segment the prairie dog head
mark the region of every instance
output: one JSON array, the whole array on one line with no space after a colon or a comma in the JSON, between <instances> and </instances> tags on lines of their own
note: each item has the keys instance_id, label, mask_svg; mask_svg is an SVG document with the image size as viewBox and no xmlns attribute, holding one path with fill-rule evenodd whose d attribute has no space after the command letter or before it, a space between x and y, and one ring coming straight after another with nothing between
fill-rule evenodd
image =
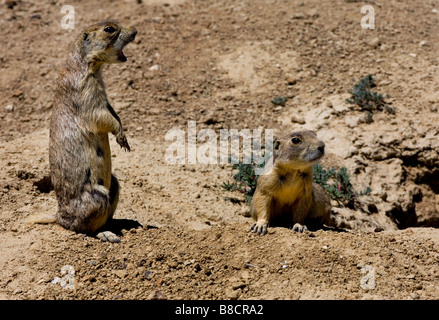
<instances>
[{"instance_id":1,"label":"prairie dog head","mask_svg":"<svg viewBox=\"0 0 439 320\"><path fill-rule=\"evenodd\" d=\"M302 169L310 167L324 156L325 143L317 138L316 132L310 131L301 131L299 132L295 132L275 141L273 148L274 160L275 164L286 166L296 169Z\"/></svg>"},{"instance_id":2,"label":"prairie dog head","mask_svg":"<svg viewBox=\"0 0 439 320\"><path fill-rule=\"evenodd\" d=\"M76 43L80 50L81 55L88 64L121 63L127 61L127 57L124 55L123 50L126 45L135 39L137 31L134 27L122 25L118 21L110 19L111 20L105 20L90 26L83 30Z\"/></svg>"}]
</instances>

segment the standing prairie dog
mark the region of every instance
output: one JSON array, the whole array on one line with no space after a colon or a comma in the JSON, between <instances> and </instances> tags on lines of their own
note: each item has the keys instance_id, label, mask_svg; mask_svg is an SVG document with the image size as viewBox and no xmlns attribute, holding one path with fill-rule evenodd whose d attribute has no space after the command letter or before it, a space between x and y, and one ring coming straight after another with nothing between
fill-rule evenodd
<instances>
[{"instance_id":1,"label":"standing prairie dog","mask_svg":"<svg viewBox=\"0 0 439 320\"><path fill-rule=\"evenodd\" d=\"M312 165L323 157L325 145L316 135L313 131L302 131L292 133L274 142L273 163L272 167L267 166L257 182L257 187L251 203L251 214L255 222L252 226L251 230L259 235L266 234L269 224L276 222L290 222L293 226L293 230L301 232L306 231L305 220L321 220L329 226L330 220L330 198L320 185L313 183L313 174Z\"/></svg>"},{"instance_id":2,"label":"standing prairie dog","mask_svg":"<svg viewBox=\"0 0 439 320\"><path fill-rule=\"evenodd\" d=\"M55 218L56 222L65 228L79 233L94 234L99 231L114 214L118 202L119 192L119 182L112 173L111 156L108 133L114 134L119 145L130 152L130 147L125 136L120 119L108 101L102 77L102 68L105 63L120 63L128 60L123 52L124 47L134 39L137 33L134 27L125 26L114 20L106 20L84 29L74 43L60 74L50 126L49 158L52 181L58 202L58 210ZM120 241L113 233L106 231L96 234L100 239L116 242ZM35 219L38 223L43 219Z\"/></svg>"}]
</instances>

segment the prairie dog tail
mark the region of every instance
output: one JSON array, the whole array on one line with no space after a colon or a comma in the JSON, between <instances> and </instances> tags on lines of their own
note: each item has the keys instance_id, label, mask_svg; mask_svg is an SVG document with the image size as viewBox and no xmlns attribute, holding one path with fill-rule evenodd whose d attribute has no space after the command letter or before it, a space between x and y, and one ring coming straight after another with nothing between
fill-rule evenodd
<instances>
[{"instance_id":1,"label":"prairie dog tail","mask_svg":"<svg viewBox=\"0 0 439 320\"><path fill-rule=\"evenodd\" d=\"M25 222L28 224L44 224L55 223L56 221L56 214L54 213L39 213L30 216L25 219Z\"/></svg>"}]
</instances>

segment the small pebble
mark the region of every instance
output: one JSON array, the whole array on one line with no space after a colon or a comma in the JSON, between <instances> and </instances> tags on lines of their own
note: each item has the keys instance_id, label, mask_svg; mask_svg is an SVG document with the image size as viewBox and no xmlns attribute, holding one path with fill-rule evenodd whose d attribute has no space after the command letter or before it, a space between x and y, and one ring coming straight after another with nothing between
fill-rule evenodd
<instances>
[{"instance_id":1,"label":"small pebble","mask_svg":"<svg viewBox=\"0 0 439 320\"><path fill-rule=\"evenodd\" d=\"M167 296L161 291L160 290L156 290L152 292L151 293L148 297L149 300L167 300Z\"/></svg>"},{"instance_id":2,"label":"small pebble","mask_svg":"<svg viewBox=\"0 0 439 320\"><path fill-rule=\"evenodd\" d=\"M287 81L288 85L293 85L297 83L297 79L291 76L287 78Z\"/></svg>"}]
</instances>

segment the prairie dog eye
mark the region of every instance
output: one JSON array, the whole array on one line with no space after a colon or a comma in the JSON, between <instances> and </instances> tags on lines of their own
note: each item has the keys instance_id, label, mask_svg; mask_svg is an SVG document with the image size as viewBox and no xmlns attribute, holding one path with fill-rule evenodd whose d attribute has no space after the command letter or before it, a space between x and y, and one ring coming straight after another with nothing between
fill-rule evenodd
<instances>
[{"instance_id":1,"label":"prairie dog eye","mask_svg":"<svg viewBox=\"0 0 439 320\"><path fill-rule=\"evenodd\" d=\"M302 142L299 138L295 137L294 136L291 140L294 145L297 145L301 143Z\"/></svg>"},{"instance_id":2,"label":"prairie dog eye","mask_svg":"<svg viewBox=\"0 0 439 320\"><path fill-rule=\"evenodd\" d=\"M116 30L114 27L108 26L104 28L104 31L108 33L114 33Z\"/></svg>"}]
</instances>

